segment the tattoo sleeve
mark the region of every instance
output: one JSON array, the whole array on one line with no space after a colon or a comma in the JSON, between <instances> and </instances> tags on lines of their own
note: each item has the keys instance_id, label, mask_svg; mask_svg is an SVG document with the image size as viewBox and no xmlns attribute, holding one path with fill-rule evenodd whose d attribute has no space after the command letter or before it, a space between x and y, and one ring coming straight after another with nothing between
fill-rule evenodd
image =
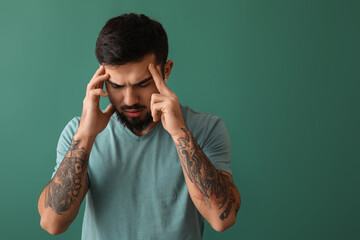
<instances>
[{"instance_id":1,"label":"tattoo sleeve","mask_svg":"<svg viewBox=\"0 0 360 240\"><path fill-rule=\"evenodd\" d=\"M79 148L80 140L73 140L70 147L65 157L52 180L49 183L47 191L45 195L45 207L49 207L53 209L57 214L61 214L70 208L77 199L83 187L85 181L87 170L89 155L85 148Z\"/></svg>"},{"instance_id":2,"label":"tattoo sleeve","mask_svg":"<svg viewBox=\"0 0 360 240\"><path fill-rule=\"evenodd\" d=\"M216 205L221 212L220 219L223 220L227 219L235 202L234 190L235 186L229 176L216 169L197 144L191 133L188 129L182 128L184 133L182 137L177 138L177 141L176 145L178 154L184 171L189 179L196 187L199 193L197 197L199 199L211 208L212 203ZM240 206L235 206L235 212L236 214Z\"/></svg>"}]
</instances>

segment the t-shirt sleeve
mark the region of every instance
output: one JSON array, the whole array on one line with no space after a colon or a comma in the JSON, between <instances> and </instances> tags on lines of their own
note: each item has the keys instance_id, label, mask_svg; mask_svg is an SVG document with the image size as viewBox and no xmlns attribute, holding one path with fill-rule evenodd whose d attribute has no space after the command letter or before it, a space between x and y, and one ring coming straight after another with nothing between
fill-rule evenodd
<instances>
[{"instance_id":1,"label":"t-shirt sleeve","mask_svg":"<svg viewBox=\"0 0 360 240\"><path fill-rule=\"evenodd\" d=\"M231 162L230 157L231 147L230 138L227 130L224 123L219 117L213 116L213 122L210 124L208 126L206 137L204 140L202 148L203 151L212 163L216 169L225 171L232 174L230 166Z\"/></svg>"},{"instance_id":2,"label":"t-shirt sleeve","mask_svg":"<svg viewBox=\"0 0 360 240\"><path fill-rule=\"evenodd\" d=\"M61 134L57 145L56 154L56 165L54 169L54 171L51 178L53 178L56 172L64 158L69 149L74 135L77 131L80 121L80 117L75 117L66 125ZM87 175L87 184L89 184L89 180Z\"/></svg>"}]
</instances>

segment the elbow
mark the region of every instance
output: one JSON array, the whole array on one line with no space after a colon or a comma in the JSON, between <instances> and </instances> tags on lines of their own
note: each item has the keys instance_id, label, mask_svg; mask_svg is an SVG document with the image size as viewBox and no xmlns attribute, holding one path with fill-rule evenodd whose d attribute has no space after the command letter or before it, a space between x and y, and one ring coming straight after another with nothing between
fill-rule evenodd
<instances>
[{"instance_id":1,"label":"elbow","mask_svg":"<svg viewBox=\"0 0 360 240\"><path fill-rule=\"evenodd\" d=\"M236 218L233 219L225 221L217 221L216 223L210 224L213 229L218 232L223 232L228 229L232 226L234 225L235 221Z\"/></svg>"},{"instance_id":2,"label":"elbow","mask_svg":"<svg viewBox=\"0 0 360 240\"><path fill-rule=\"evenodd\" d=\"M237 216L237 214L240 208L241 199L239 193L237 197L238 200L235 208L234 211L230 212L232 213L226 217L221 217L213 218L211 224L209 221L209 223L214 230L218 232L223 232L231 227L235 224Z\"/></svg>"},{"instance_id":3,"label":"elbow","mask_svg":"<svg viewBox=\"0 0 360 240\"><path fill-rule=\"evenodd\" d=\"M68 226L61 224L53 220L46 219L45 217L42 217L40 221L40 225L42 229L43 229L47 232L52 235L58 235L64 233L68 228Z\"/></svg>"}]
</instances>

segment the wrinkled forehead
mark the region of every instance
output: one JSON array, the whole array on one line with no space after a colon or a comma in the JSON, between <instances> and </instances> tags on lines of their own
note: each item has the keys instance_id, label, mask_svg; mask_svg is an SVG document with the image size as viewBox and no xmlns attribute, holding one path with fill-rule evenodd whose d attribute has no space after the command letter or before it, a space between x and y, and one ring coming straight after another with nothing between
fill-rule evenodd
<instances>
[{"instance_id":1,"label":"wrinkled forehead","mask_svg":"<svg viewBox=\"0 0 360 240\"><path fill-rule=\"evenodd\" d=\"M134 84L138 82L151 76L151 74L148 69L148 65L151 63L156 64L155 62L155 58L154 54L153 54L145 56L142 60L135 62L130 62L123 65L105 65L105 73L108 73L110 76L109 80L119 85Z\"/></svg>"}]
</instances>

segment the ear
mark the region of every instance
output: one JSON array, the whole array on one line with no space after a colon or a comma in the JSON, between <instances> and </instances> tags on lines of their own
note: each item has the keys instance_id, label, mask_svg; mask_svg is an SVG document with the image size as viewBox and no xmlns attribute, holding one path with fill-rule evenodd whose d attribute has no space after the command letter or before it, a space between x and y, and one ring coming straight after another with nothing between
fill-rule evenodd
<instances>
[{"instance_id":1,"label":"ear","mask_svg":"<svg viewBox=\"0 0 360 240\"><path fill-rule=\"evenodd\" d=\"M169 77L170 74L174 63L173 60L168 60L164 67L164 73L165 77L164 75L165 83Z\"/></svg>"}]
</instances>

